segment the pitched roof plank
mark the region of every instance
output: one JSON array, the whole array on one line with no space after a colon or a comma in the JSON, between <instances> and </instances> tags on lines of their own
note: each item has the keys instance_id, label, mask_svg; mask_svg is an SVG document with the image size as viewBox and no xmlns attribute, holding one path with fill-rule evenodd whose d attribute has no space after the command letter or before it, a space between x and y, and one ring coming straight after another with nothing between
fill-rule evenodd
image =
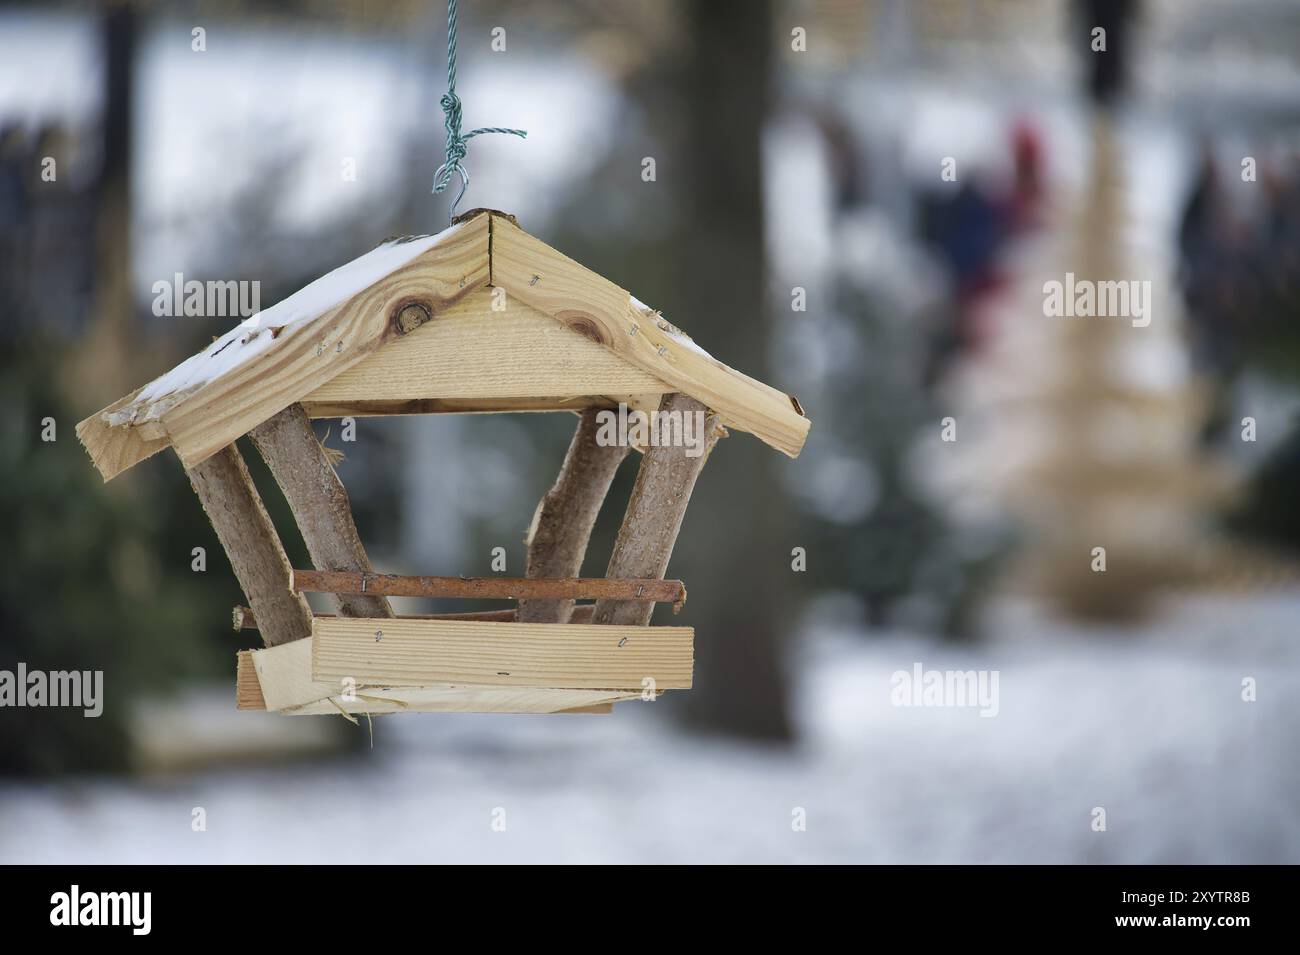
<instances>
[{"instance_id":1,"label":"pitched roof plank","mask_svg":"<svg viewBox=\"0 0 1300 955\"><path fill-rule=\"evenodd\" d=\"M491 230L492 284L506 289L508 293L561 322L717 412L726 426L752 434L791 457L799 455L811 425L792 397L747 376L713 358L679 330L621 288L549 247L501 216L493 215Z\"/></svg>"},{"instance_id":2,"label":"pitched roof plank","mask_svg":"<svg viewBox=\"0 0 1300 955\"><path fill-rule=\"evenodd\" d=\"M133 432L146 424L156 436L159 425L187 468L192 467L265 420L364 359L384 343L406 333L410 324L397 318L411 304L433 316L486 284L489 276L487 214L457 224L436 236L389 242L312 283L275 306L240 324L207 348L130 397L83 421L76 429L106 480L166 445Z\"/></svg>"},{"instance_id":3,"label":"pitched roof plank","mask_svg":"<svg viewBox=\"0 0 1300 955\"><path fill-rule=\"evenodd\" d=\"M144 427L122 426L114 427L107 424L110 416L131 405L143 389L141 388L81 421L76 428L76 433L105 481L169 446L169 440L158 424L153 422L148 432Z\"/></svg>"},{"instance_id":4,"label":"pitched roof plank","mask_svg":"<svg viewBox=\"0 0 1300 955\"><path fill-rule=\"evenodd\" d=\"M486 215L452 228L460 231L322 315L284 333L285 345L267 354L268 360L246 362L163 414L162 420L182 461L199 460L364 359L378 347L401 334L395 319L406 304L417 303L433 316L488 282Z\"/></svg>"}]
</instances>

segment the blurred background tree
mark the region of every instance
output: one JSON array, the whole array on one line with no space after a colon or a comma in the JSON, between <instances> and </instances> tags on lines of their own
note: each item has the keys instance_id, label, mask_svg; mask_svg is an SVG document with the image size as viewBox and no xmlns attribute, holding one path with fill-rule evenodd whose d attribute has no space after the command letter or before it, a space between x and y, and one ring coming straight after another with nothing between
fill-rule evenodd
<instances>
[{"instance_id":1,"label":"blurred background tree","mask_svg":"<svg viewBox=\"0 0 1300 955\"><path fill-rule=\"evenodd\" d=\"M156 468L140 476L147 489L109 487L85 466L85 453L72 433L77 417L57 387L59 346L35 341L20 347L8 342L0 347L0 390L6 410L0 447L0 520L6 528L6 563L16 571L0 575L0 632L5 633L5 670L22 660L29 670L103 670L103 715L84 719L81 708L7 709L0 744L0 773L46 773L123 768L128 764L132 708L142 694L163 694L178 681L227 673L232 655L228 627L229 588L223 587L220 549L197 532L190 495L180 495L174 482L159 482ZM212 559L207 575L191 572L191 549L197 539L205 542ZM46 417L54 421L56 441L41 440Z\"/></svg>"}]
</instances>

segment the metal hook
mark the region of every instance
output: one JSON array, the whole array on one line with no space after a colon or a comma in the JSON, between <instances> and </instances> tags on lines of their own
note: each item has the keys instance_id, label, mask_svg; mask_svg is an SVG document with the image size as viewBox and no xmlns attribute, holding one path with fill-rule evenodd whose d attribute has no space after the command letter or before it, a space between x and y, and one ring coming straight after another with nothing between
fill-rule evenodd
<instances>
[{"instance_id":1,"label":"metal hook","mask_svg":"<svg viewBox=\"0 0 1300 955\"><path fill-rule=\"evenodd\" d=\"M433 192L436 194L444 191L453 172L459 173L461 184L458 192L450 207L450 217L455 217L457 207L464 196L469 184L468 172L457 161L453 166L445 163L436 171Z\"/></svg>"}]
</instances>

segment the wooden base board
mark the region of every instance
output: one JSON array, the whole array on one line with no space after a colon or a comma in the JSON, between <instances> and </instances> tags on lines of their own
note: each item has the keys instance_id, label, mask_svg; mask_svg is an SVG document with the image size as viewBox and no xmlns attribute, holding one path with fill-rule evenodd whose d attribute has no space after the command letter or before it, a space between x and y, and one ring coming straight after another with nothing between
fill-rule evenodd
<instances>
[{"instance_id":1,"label":"wooden base board","mask_svg":"<svg viewBox=\"0 0 1300 955\"><path fill-rule=\"evenodd\" d=\"M598 626L583 624L540 624L469 621L317 617L313 622L311 674L315 679L335 687L348 678L360 685L425 686L442 684L639 691L647 684L661 690L691 688L693 666L693 629L688 627Z\"/></svg>"},{"instance_id":2,"label":"wooden base board","mask_svg":"<svg viewBox=\"0 0 1300 955\"><path fill-rule=\"evenodd\" d=\"M318 683L293 672L294 662L310 664L310 639L297 642L305 646L291 652L292 643L270 650L241 651L238 656L236 706L238 710L276 712L287 715L377 714L411 712L523 713L530 714L575 713L600 714L612 712L614 702L639 699L641 694L618 691L455 685L420 687L358 687L354 689ZM264 685L278 705L268 705L263 690Z\"/></svg>"},{"instance_id":3,"label":"wooden base board","mask_svg":"<svg viewBox=\"0 0 1300 955\"><path fill-rule=\"evenodd\" d=\"M613 696L587 691L446 685L420 688L364 688L357 691L355 700L347 701L337 696L281 712L287 715L339 715L341 710L350 715L368 714L375 715L399 713L503 713L545 715L572 713L601 715L613 712L613 702L639 698L634 695Z\"/></svg>"},{"instance_id":4,"label":"wooden base board","mask_svg":"<svg viewBox=\"0 0 1300 955\"><path fill-rule=\"evenodd\" d=\"M690 688L693 657L693 632L690 628L598 627L582 624L527 624L453 620L316 617L313 637L266 649L243 651L238 656L236 699L237 709L272 711L295 715L426 712L608 713L615 702L641 699L647 686L657 696L665 689Z\"/></svg>"}]
</instances>

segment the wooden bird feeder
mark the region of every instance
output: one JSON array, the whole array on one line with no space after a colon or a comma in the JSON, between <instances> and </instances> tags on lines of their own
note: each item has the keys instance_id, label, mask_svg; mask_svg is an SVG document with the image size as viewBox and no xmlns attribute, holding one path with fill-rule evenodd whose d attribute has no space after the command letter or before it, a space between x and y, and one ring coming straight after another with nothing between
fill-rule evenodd
<instances>
[{"instance_id":1,"label":"wooden bird feeder","mask_svg":"<svg viewBox=\"0 0 1300 955\"><path fill-rule=\"evenodd\" d=\"M684 602L683 583L663 579L691 491L711 447L729 429L748 432L791 457L798 455L811 425L795 399L720 363L627 291L572 261L519 228L512 216L475 209L437 235L388 241L233 329L171 371L81 422L76 431L106 481L168 445L177 453L232 565L249 605L235 610L235 627L258 630L265 647L238 653L237 706L297 714L451 711L552 713L609 711L613 703L692 686L693 629L648 626L655 602ZM407 577L375 574L358 535L345 490L313 430L310 419L372 415L561 411L578 413L579 423L556 482L540 503L528 533L526 578ZM645 413L702 412L706 417L703 454L664 442L644 446L638 474L604 579L577 578L599 508L627 447L597 441L597 413L622 404ZM248 434L287 498L316 570L293 570L235 442ZM387 598L414 595L513 600L509 610L399 617ZM332 594L337 613L314 615L302 593Z\"/></svg>"}]
</instances>

